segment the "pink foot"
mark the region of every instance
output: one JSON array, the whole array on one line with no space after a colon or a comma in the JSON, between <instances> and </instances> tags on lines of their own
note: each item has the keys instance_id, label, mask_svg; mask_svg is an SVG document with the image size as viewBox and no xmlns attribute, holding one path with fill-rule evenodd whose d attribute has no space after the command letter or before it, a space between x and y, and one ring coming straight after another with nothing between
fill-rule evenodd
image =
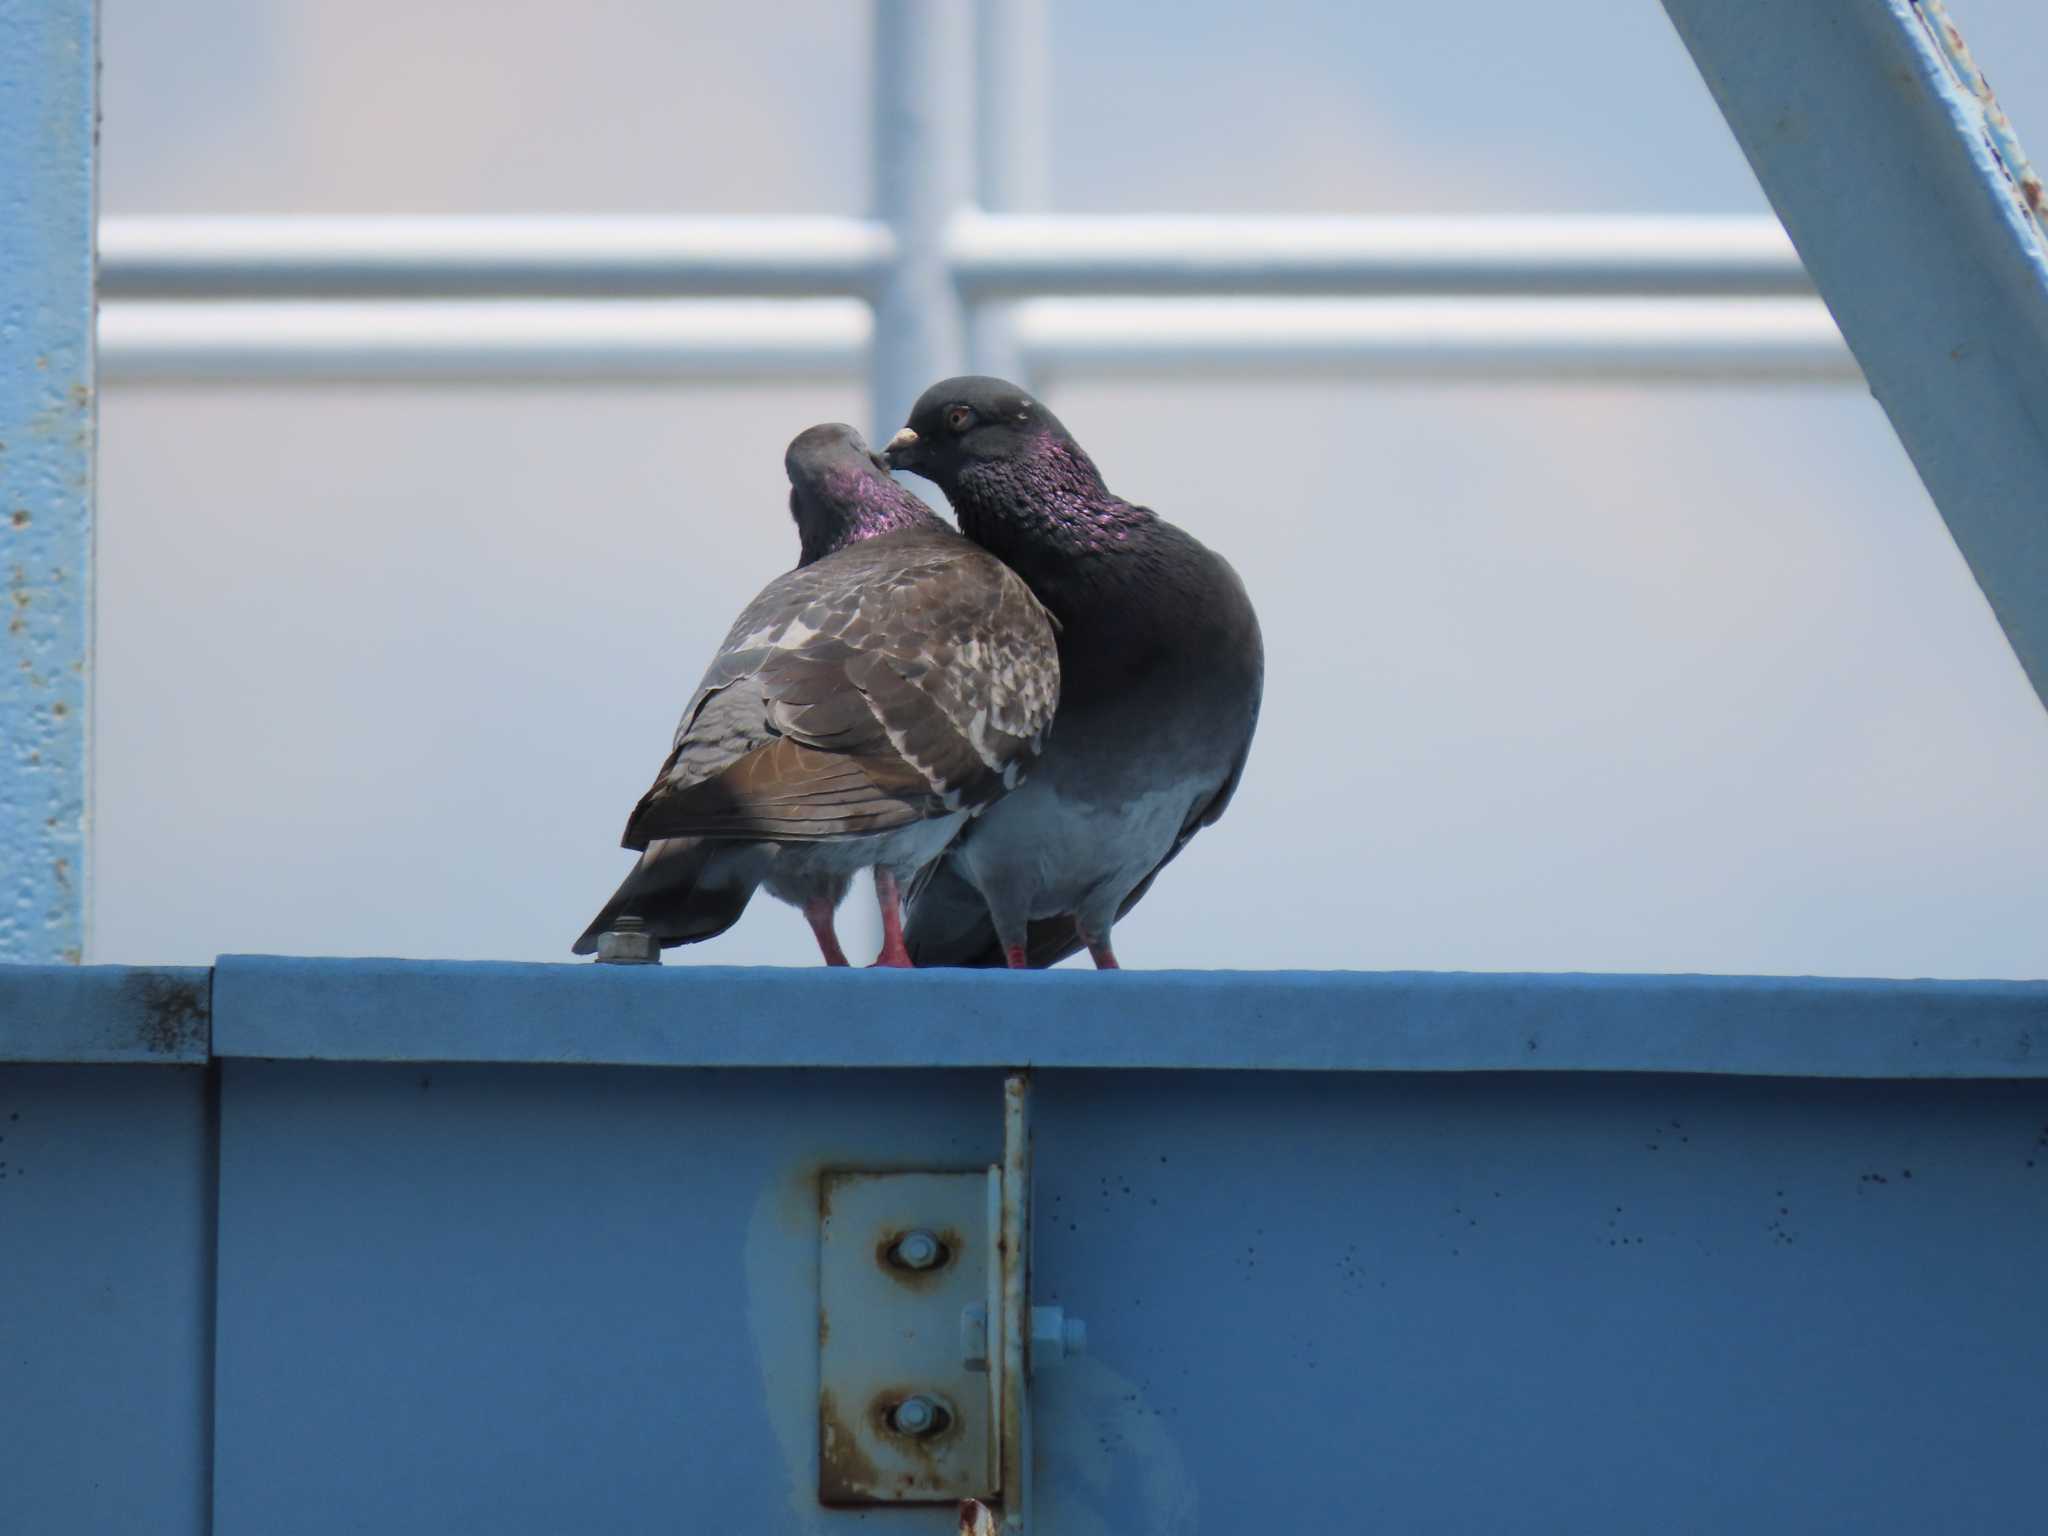
<instances>
[{"instance_id":1,"label":"pink foot","mask_svg":"<svg viewBox=\"0 0 2048 1536\"><path fill-rule=\"evenodd\" d=\"M1024 969L1029 967L1024 946L1012 944L1005 947L1005 959L1009 969Z\"/></svg>"}]
</instances>

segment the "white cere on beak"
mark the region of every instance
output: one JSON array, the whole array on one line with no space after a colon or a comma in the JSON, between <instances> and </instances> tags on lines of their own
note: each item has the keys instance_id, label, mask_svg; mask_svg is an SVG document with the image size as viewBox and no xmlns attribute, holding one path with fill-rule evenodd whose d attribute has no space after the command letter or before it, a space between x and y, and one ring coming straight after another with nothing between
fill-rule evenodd
<instances>
[{"instance_id":1,"label":"white cere on beak","mask_svg":"<svg viewBox=\"0 0 2048 1536\"><path fill-rule=\"evenodd\" d=\"M919 441L917 432L905 426L893 436L886 446L886 452L914 447Z\"/></svg>"}]
</instances>

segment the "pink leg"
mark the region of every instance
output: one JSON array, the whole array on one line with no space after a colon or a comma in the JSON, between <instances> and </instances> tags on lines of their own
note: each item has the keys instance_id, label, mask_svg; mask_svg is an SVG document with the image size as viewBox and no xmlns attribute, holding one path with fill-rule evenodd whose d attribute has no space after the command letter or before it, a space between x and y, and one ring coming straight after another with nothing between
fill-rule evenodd
<instances>
[{"instance_id":1,"label":"pink leg","mask_svg":"<svg viewBox=\"0 0 2048 1536\"><path fill-rule=\"evenodd\" d=\"M1112 950L1109 937L1106 932L1099 940L1084 933L1081 936L1098 970L1115 970L1121 968Z\"/></svg>"},{"instance_id":2,"label":"pink leg","mask_svg":"<svg viewBox=\"0 0 2048 1536\"><path fill-rule=\"evenodd\" d=\"M876 867L873 873L884 933L884 944L880 955L870 968L883 967L912 968L913 962L907 951L903 934L900 892L894 876L884 868Z\"/></svg>"},{"instance_id":3,"label":"pink leg","mask_svg":"<svg viewBox=\"0 0 2048 1536\"><path fill-rule=\"evenodd\" d=\"M1013 969L1022 969L1029 968L1024 945L1013 944L1005 947L1005 957L1008 968Z\"/></svg>"},{"instance_id":4,"label":"pink leg","mask_svg":"<svg viewBox=\"0 0 2048 1536\"><path fill-rule=\"evenodd\" d=\"M826 965L843 967L849 964L836 936L834 925L834 904L827 900L817 899L805 903L802 910L813 931Z\"/></svg>"}]
</instances>

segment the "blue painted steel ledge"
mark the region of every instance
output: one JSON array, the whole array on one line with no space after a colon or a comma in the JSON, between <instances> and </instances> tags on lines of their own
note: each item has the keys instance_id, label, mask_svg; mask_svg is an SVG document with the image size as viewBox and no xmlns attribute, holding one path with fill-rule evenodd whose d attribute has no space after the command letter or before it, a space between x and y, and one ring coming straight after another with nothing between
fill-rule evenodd
<instances>
[{"instance_id":1,"label":"blue painted steel ledge","mask_svg":"<svg viewBox=\"0 0 2048 1536\"><path fill-rule=\"evenodd\" d=\"M1591 1071L1886 1079L2048 1077L2048 982L1553 974L1304 972L918 973L687 966L649 967L226 956L212 972L116 968L0 970L0 1060L203 1062L211 1057L383 1062L484 1062L699 1067L1196 1069L1364 1072Z\"/></svg>"},{"instance_id":2,"label":"blue painted steel ledge","mask_svg":"<svg viewBox=\"0 0 2048 1536\"><path fill-rule=\"evenodd\" d=\"M94 1064L204 1065L210 1058L212 972L205 968L49 965L0 965L0 1063L40 1062Z\"/></svg>"},{"instance_id":3,"label":"blue painted steel ledge","mask_svg":"<svg viewBox=\"0 0 2048 1536\"><path fill-rule=\"evenodd\" d=\"M1330 1466L1366 1525L1397 1531L2029 1531L2038 1528L2048 1197L2048 983L1412 973L905 973L226 957L209 971L0 967L1 1531L145 1531L181 1536L697 1529L927 1536L953 1523L946 1508L852 1511L820 1506L821 1170L975 1170L1004 1155L1001 1067L1035 1063L1032 1294L1088 1322L1090 1350L1031 1381L1035 1530L1159 1536L1306 1528L1327 1517ZM859 1307L830 1316L833 1332L894 1326Z\"/></svg>"}]
</instances>

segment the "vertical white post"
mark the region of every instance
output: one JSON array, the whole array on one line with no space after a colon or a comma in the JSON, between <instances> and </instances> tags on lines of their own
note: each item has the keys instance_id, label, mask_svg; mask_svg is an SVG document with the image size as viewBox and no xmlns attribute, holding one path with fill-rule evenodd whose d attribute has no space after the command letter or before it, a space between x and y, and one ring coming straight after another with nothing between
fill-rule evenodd
<instances>
[{"instance_id":1,"label":"vertical white post","mask_svg":"<svg viewBox=\"0 0 2048 1536\"><path fill-rule=\"evenodd\" d=\"M1041 212L1047 207L1049 198L1048 50L1045 0L978 0L975 37L978 192L980 207L993 212ZM976 304L969 316L971 365L975 371L1033 387L1015 340L1012 300Z\"/></svg>"},{"instance_id":2,"label":"vertical white post","mask_svg":"<svg viewBox=\"0 0 2048 1536\"><path fill-rule=\"evenodd\" d=\"M870 381L872 418L883 440L901 426L912 403L929 383L965 370L965 330L962 306L948 266L945 237L949 220L970 201L973 146L970 12L963 0L876 0L874 35L873 172L876 215L890 226L897 243L893 264L876 300Z\"/></svg>"},{"instance_id":3,"label":"vertical white post","mask_svg":"<svg viewBox=\"0 0 2048 1536\"><path fill-rule=\"evenodd\" d=\"M95 443L94 296L97 5L94 0L0 0L0 335L0 575L6 578L0 639L0 961L79 963L86 944Z\"/></svg>"},{"instance_id":4,"label":"vertical white post","mask_svg":"<svg viewBox=\"0 0 2048 1536\"><path fill-rule=\"evenodd\" d=\"M895 239L894 259L875 299L869 403L874 442L885 442L904 422L914 401L930 383L966 371L964 310L950 271L945 241L948 223L970 200L974 151L969 8L965 0L877 0L874 8L872 133L873 193L876 216L888 225ZM880 947L879 916L864 878L849 905L845 930L849 951Z\"/></svg>"}]
</instances>

